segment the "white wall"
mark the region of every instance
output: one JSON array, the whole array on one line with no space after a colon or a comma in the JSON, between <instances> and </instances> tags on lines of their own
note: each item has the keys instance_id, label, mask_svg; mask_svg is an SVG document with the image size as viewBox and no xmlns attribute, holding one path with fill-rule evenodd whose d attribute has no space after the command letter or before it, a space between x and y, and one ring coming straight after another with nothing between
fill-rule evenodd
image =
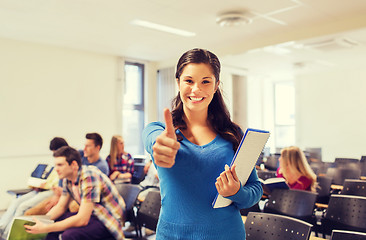
<instances>
[{"instance_id":1,"label":"white wall","mask_svg":"<svg viewBox=\"0 0 366 240\"><path fill-rule=\"evenodd\" d=\"M102 156L106 157L109 147L111 136L121 129L117 121L116 92L118 58L114 56L102 55L43 45L0 39L0 107L1 111L0 126L0 179L0 209L6 208L11 198L5 191L9 189L25 187L26 180L38 162L53 161L49 148L49 141L55 136L64 137L72 147L83 148L86 132L97 132L101 134L105 143L102 149Z\"/></svg>"},{"instance_id":2,"label":"white wall","mask_svg":"<svg viewBox=\"0 0 366 240\"><path fill-rule=\"evenodd\" d=\"M356 67L352 69L343 69L338 67L323 73L298 76L296 82L296 129L298 145L305 147L322 147L323 161L334 161L335 157L347 157L360 159L362 155L366 155L366 120L366 72L364 68L360 67Z\"/></svg>"}]
</instances>

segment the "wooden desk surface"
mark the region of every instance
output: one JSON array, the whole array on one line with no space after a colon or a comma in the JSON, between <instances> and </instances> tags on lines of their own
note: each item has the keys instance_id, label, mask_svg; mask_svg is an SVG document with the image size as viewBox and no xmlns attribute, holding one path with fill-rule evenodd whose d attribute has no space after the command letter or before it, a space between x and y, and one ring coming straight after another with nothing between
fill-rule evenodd
<instances>
[{"instance_id":1,"label":"wooden desk surface","mask_svg":"<svg viewBox=\"0 0 366 240\"><path fill-rule=\"evenodd\" d=\"M332 184L331 187L332 189L337 190L343 190L343 186L342 185L338 185Z\"/></svg>"},{"instance_id":2,"label":"wooden desk surface","mask_svg":"<svg viewBox=\"0 0 366 240\"><path fill-rule=\"evenodd\" d=\"M315 203L315 205L318 209L319 208L323 209L328 208L328 204L319 203Z\"/></svg>"},{"instance_id":3,"label":"wooden desk surface","mask_svg":"<svg viewBox=\"0 0 366 240\"><path fill-rule=\"evenodd\" d=\"M325 239L320 237L310 236L309 240L325 240Z\"/></svg>"}]
</instances>

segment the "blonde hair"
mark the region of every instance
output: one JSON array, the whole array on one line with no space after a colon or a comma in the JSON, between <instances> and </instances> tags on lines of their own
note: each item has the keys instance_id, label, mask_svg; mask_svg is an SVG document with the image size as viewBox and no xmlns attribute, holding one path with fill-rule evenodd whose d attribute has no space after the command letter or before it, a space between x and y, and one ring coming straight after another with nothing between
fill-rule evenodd
<instances>
[{"instance_id":1,"label":"blonde hair","mask_svg":"<svg viewBox=\"0 0 366 240\"><path fill-rule=\"evenodd\" d=\"M298 147L294 146L289 146L291 147L286 147L281 150L281 153L282 161L287 168L282 169L282 171L286 174L288 169L291 173L292 173L307 177L308 178L312 180L311 189L312 193L316 191L317 178L315 173L314 172L311 168L302 150Z\"/></svg>"},{"instance_id":2,"label":"blonde hair","mask_svg":"<svg viewBox=\"0 0 366 240\"><path fill-rule=\"evenodd\" d=\"M122 136L118 135L114 135L111 140L110 155L109 163L110 169L113 169L114 165L115 165L117 160L118 150L117 145L118 141L123 141L123 140Z\"/></svg>"}]
</instances>

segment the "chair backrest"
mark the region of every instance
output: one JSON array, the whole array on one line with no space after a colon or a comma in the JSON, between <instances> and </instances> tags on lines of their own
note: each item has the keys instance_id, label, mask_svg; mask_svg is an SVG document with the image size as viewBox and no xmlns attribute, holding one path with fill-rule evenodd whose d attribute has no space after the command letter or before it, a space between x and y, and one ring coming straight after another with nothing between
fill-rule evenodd
<instances>
[{"instance_id":1,"label":"chair backrest","mask_svg":"<svg viewBox=\"0 0 366 240\"><path fill-rule=\"evenodd\" d=\"M360 161L359 159L351 158L335 158L335 161L334 161L337 167L338 166L343 165L347 165L351 163L356 163L357 165Z\"/></svg>"},{"instance_id":2,"label":"chair backrest","mask_svg":"<svg viewBox=\"0 0 366 240\"><path fill-rule=\"evenodd\" d=\"M331 194L331 190L332 178L327 176L317 176L317 184L318 182L317 191L318 195L316 201L318 203L328 204L330 195Z\"/></svg>"},{"instance_id":3,"label":"chair backrest","mask_svg":"<svg viewBox=\"0 0 366 240\"><path fill-rule=\"evenodd\" d=\"M267 169L270 170L277 170L277 169L279 166L279 160L280 154L275 153L277 154L272 154L266 158L266 160L264 164Z\"/></svg>"},{"instance_id":4,"label":"chair backrest","mask_svg":"<svg viewBox=\"0 0 366 240\"><path fill-rule=\"evenodd\" d=\"M258 177L262 179L263 180L265 180L269 178L275 178L276 176L276 171L269 171L261 170L257 170L257 173Z\"/></svg>"},{"instance_id":5,"label":"chair backrest","mask_svg":"<svg viewBox=\"0 0 366 240\"><path fill-rule=\"evenodd\" d=\"M325 214L324 218L322 220L322 226L323 230L326 234L330 234L333 229L356 231L366 232L366 197L332 194L329 201L328 207Z\"/></svg>"},{"instance_id":6,"label":"chair backrest","mask_svg":"<svg viewBox=\"0 0 366 240\"><path fill-rule=\"evenodd\" d=\"M140 182L144 180L146 174L145 174L144 170L145 164L143 163L135 163L134 166L134 171L132 176L131 183L135 184L139 184Z\"/></svg>"},{"instance_id":7,"label":"chair backrest","mask_svg":"<svg viewBox=\"0 0 366 240\"><path fill-rule=\"evenodd\" d=\"M366 240L366 233L360 232L349 231L341 230L333 230L332 233L331 238L329 239L334 240Z\"/></svg>"},{"instance_id":8,"label":"chair backrest","mask_svg":"<svg viewBox=\"0 0 366 240\"><path fill-rule=\"evenodd\" d=\"M318 197L329 196L330 194L331 186L332 182L332 178L331 177L323 176L317 176L318 189L317 187L317 189Z\"/></svg>"},{"instance_id":9,"label":"chair backrest","mask_svg":"<svg viewBox=\"0 0 366 240\"><path fill-rule=\"evenodd\" d=\"M341 192L342 195L351 195L362 196L366 197L366 181L364 180L346 179L344 182L343 186L343 190Z\"/></svg>"},{"instance_id":10,"label":"chair backrest","mask_svg":"<svg viewBox=\"0 0 366 240\"><path fill-rule=\"evenodd\" d=\"M141 190L139 186L134 184L120 183L115 185L119 193L124 200L126 205L126 208L125 212L128 212L132 210L136 202L137 197L140 191Z\"/></svg>"},{"instance_id":11,"label":"chair backrest","mask_svg":"<svg viewBox=\"0 0 366 240\"><path fill-rule=\"evenodd\" d=\"M313 192L300 190L288 189L274 189L269 197L268 201L264 208L264 212L279 214L301 219L309 222L312 218L316 200L318 194Z\"/></svg>"},{"instance_id":12,"label":"chair backrest","mask_svg":"<svg viewBox=\"0 0 366 240\"><path fill-rule=\"evenodd\" d=\"M361 174L361 170L359 167L355 168L343 167L336 167L334 171L333 179L332 183L338 185L343 185L346 178L347 179L360 179Z\"/></svg>"},{"instance_id":13,"label":"chair backrest","mask_svg":"<svg viewBox=\"0 0 366 240\"><path fill-rule=\"evenodd\" d=\"M361 173L362 176L366 176L366 156L362 156L360 161Z\"/></svg>"},{"instance_id":14,"label":"chair backrest","mask_svg":"<svg viewBox=\"0 0 366 240\"><path fill-rule=\"evenodd\" d=\"M293 218L274 214L253 212L249 212L245 223L246 237L247 240L284 240L282 239L291 240L307 240L310 236L312 224Z\"/></svg>"},{"instance_id":15,"label":"chair backrest","mask_svg":"<svg viewBox=\"0 0 366 240\"><path fill-rule=\"evenodd\" d=\"M158 222L160 212L161 204L161 199L160 192L158 191L150 191L147 195L144 201L142 202L140 207L137 213L137 221L140 226L145 226L145 227L150 229L156 231L156 227Z\"/></svg>"},{"instance_id":16,"label":"chair backrest","mask_svg":"<svg viewBox=\"0 0 366 240\"><path fill-rule=\"evenodd\" d=\"M322 162L322 148L317 148L313 147L315 148L305 148L304 152L308 152L309 153L310 161L311 162Z\"/></svg>"}]
</instances>

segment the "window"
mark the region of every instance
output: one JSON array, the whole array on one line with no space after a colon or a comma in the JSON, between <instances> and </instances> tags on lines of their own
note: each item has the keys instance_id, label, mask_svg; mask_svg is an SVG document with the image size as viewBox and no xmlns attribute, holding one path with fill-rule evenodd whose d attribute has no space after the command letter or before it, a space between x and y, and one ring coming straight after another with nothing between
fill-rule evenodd
<instances>
[{"instance_id":1,"label":"window","mask_svg":"<svg viewBox=\"0 0 366 240\"><path fill-rule=\"evenodd\" d=\"M125 140L125 149L133 155L144 154L143 144L142 141L141 136L144 125L144 65L137 63L125 62L125 69L124 67L125 77L123 99L123 115L122 119L123 123L123 136Z\"/></svg>"},{"instance_id":2,"label":"window","mask_svg":"<svg viewBox=\"0 0 366 240\"><path fill-rule=\"evenodd\" d=\"M274 115L275 123L275 144L277 148L282 148L288 146L295 145L295 90L293 82L280 82L274 84L274 92L275 102L274 100L275 108Z\"/></svg>"}]
</instances>

